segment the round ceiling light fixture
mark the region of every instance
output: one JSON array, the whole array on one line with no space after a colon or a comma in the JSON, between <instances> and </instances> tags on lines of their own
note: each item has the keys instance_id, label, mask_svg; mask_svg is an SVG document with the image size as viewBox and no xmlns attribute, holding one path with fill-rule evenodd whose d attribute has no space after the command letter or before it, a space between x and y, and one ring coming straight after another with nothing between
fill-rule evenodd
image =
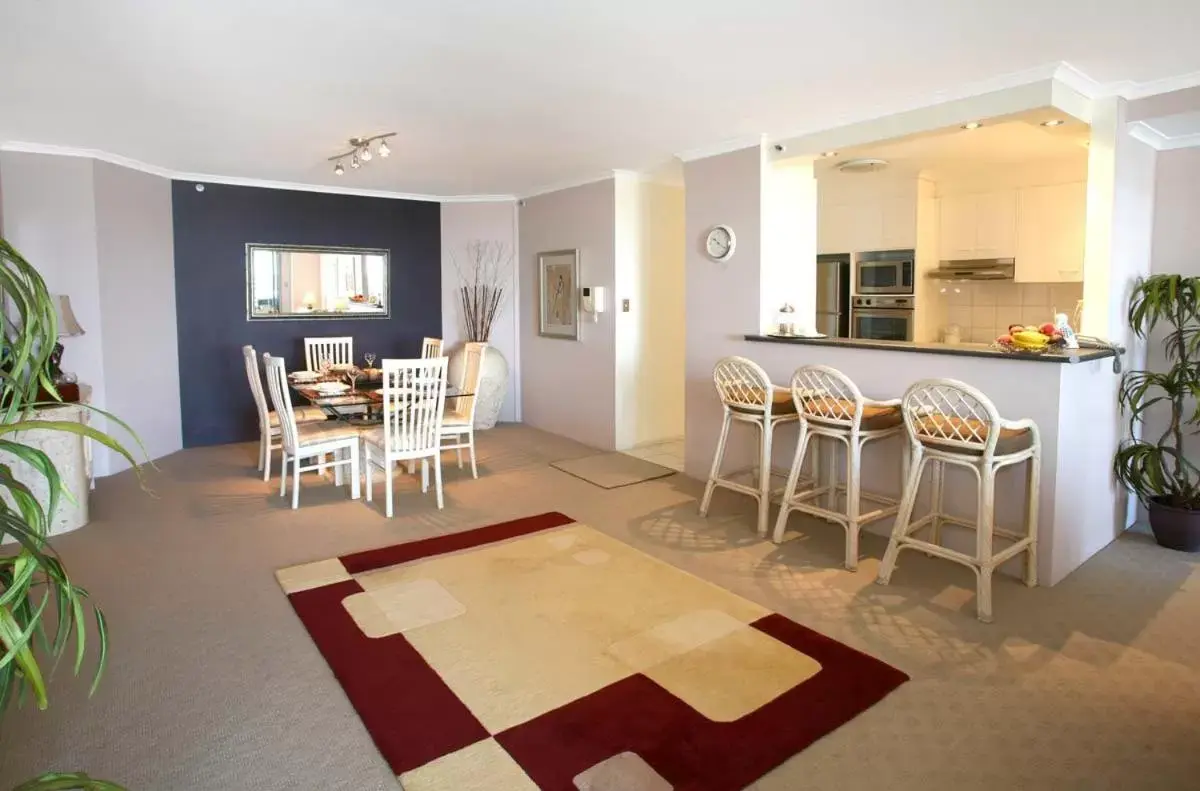
<instances>
[{"instance_id":1,"label":"round ceiling light fixture","mask_svg":"<svg viewBox=\"0 0 1200 791\"><path fill-rule=\"evenodd\" d=\"M823 152L819 155L823 158L829 158L833 157L837 155L837 151L827 151Z\"/></svg>"},{"instance_id":2,"label":"round ceiling light fixture","mask_svg":"<svg viewBox=\"0 0 1200 791\"><path fill-rule=\"evenodd\" d=\"M349 150L327 158L336 163L334 169L335 175L343 175L345 170L342 161L348 157L350 158L350 168L359 169L363 163L371 161L374 155L370 147L373 142L378 141L377 152L382 159L390 156L391 150L386 141L397 133L391 132L365 137L353 137L348 140Z\"/></svg>"},{"instance_id":3,"label":"round ceiling light fixture","mask_svg":"<svg viewBox=\"0 0 1200 791\"><path fill-rule=\"evenodd\" d=\"M889 164L886 160L874 158L860 158L856 159L851 159L837 164L837 169L842 172L849 173L865 173L876 172L885 169Z\"/></svg>"},{"instance_id":4,"label":"round ceiling light fixture","mask_svg":"<svg viewBox=\"0 0 1200 791\"><path fill-rule=\"evenodd\" d=\"M1050 119L1040 123L1044 127L1056 127L1064 124L1066 122L1061 119Z\"/></svg>"},{"instance_id":5,"label":"round ceiling light fixture","mask_svg":"<svg viewBox=\"0 0 1200 791\"><path fill-rule=\"evenodd\" d=\"M982 125L982 123L978 121L971 121L963 124L961 128L965 130L974 130L980 128Z\"/></svg>"}]
</instances>

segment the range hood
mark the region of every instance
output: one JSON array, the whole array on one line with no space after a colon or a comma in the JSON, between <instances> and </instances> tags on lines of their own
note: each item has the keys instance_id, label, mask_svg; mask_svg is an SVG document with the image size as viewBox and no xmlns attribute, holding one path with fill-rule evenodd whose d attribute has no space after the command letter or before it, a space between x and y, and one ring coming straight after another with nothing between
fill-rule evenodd
<instances>
[{"instance_id":1,"label":"range hood","mask_svg":"<svg viewBox=\"0 0 1200 791\"><path fill-rule=\"evenodd\" d=\"M944 280L977 281L1010 281L1014 280L1015 258L998 258L994 259L942 260L937 269L928 273L928 278Z\"/></svg>"}]
</instances>

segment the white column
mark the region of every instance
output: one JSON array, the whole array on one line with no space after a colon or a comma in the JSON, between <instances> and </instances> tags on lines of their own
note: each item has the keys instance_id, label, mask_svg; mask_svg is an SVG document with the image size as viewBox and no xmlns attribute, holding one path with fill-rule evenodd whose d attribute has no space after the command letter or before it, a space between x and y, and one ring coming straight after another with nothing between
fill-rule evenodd
<instances>
[{"instance_id":1,"label":"white column","mask_svg":"<svg viewBox=\"0 0 1200 791\"><path fill-rule=\"evenodd\" d=\"M776 315L785 301L795 308L795 321L799 329L813 328L815 324L817 229L817 184L811 159L797 159L771 163L764 155L762 179L762 257L760 285L760 331L772 331L776 326Z\"/></svg>"}]
</instances>

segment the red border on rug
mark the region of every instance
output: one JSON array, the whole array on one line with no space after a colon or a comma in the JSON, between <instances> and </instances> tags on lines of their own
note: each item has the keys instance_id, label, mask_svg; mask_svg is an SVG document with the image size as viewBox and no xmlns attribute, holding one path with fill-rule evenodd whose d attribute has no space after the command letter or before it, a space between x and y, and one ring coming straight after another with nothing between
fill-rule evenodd
<instances>
[{"instance_id":1,"label":"red border on rug","mask_svg":"<svg viewBox=\"0 0 1200 791\"><path fill-rule=\"evenodd\" d=\"M572 523L574 519L558 512L548 512L536 516L528 517L461 532L349 554L339 558L348 573L352 574L366 572L436 555L472 548Z\"/></svg>"}]
</instances>

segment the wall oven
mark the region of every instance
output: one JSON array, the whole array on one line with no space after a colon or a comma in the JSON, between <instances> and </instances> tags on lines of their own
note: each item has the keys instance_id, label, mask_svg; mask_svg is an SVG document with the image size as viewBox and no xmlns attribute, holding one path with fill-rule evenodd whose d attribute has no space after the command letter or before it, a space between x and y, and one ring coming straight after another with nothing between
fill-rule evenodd
<instances>
[{"instance_id":1,"label":"wall oven","mask_svg":"<svg viewBox=\"0 0 1200 791\"><path fill-rule=\"evenodd\" d=\"M915 255L913 250L892 250L888 251L866 252L858 254L855 281L855 293L861 295L884 294L914 294Z\"/></svg>"},{"instance_id":2,"label":"wall oven","mask_svg":"<svg viewBox=\"0 0 1200 791\"><path fill-rule=\"evenodd\" d=\"M851 337L856 339L890 341L912 341L914 324L914 301L912 297L855 297L852 302L851 325Z\"/></svg>"}]
</instances>

